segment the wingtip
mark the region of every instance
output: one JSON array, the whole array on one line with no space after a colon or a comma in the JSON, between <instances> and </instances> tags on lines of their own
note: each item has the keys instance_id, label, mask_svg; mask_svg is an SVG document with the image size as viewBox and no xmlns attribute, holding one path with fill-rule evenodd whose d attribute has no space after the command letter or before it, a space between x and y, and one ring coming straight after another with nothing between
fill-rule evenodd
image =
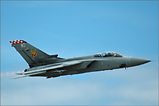
<instances>
[{"instance_id":1,"label":"wingtip","mask_svg":"<svg viewBox=\"0 0 159 106\"><path fill-rule=\"evenodd\" d=\"M12 78L12 79L16 79L20 78L27 77L26 75L22 75L22 76Z\"/></svg>"}]
</instances>

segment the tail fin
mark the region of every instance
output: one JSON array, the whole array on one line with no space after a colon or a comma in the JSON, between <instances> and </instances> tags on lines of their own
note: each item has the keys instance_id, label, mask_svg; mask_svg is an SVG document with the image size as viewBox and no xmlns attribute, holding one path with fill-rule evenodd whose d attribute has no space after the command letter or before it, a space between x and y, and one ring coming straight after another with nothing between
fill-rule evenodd
<instances>
[{"instance_id":1,"label":"tail fin","mask_svg":"<svg viewBox=\"0 0 159 106\"><path fill-rule=\"evenodd\" d=\"M21 55L26 61L29 65L31 67L40 65L46 62L46 58L47 59L51 56L47 54L42 51L31 45L25 41L21 40L17 40L15 41L10 41L10 42L12 45L12 47L16 47L15 48Z\"/></svg>"}]
</instances>

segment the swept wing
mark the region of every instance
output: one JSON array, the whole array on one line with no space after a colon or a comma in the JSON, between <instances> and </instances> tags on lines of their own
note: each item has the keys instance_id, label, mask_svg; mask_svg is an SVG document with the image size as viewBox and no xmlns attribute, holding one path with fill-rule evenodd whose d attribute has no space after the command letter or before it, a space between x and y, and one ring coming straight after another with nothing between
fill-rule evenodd
<instances>
[{"instance_id":1,"label":"swept wing","mask_svg":"<svg viewBox=\"0 0 159 106\"><path fill-rule=\"evenodd\" d=\"M36 75L40 74L44 74L49 70L56 70L54 72L60 73L61 71L57 69L67 67L80 64L86 62L88 63L82 68L85 68L90 65L93 61L81 61L75 60L77 61L69 61L65 62L58 64L60 63L56 64L46 65L32 68L31 67L29 71L20 73L16 73L19 75L23 75L15 78L12 79L15 79L24 77ZM64 71L63 69L62 71Z\"/></svg>"}]
</instances>

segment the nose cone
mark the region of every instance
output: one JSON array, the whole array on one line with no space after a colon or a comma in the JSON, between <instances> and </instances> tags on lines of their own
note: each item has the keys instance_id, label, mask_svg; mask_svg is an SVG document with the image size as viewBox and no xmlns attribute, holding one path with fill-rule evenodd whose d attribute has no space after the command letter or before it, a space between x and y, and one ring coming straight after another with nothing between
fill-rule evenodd
<instances>
[{"instance_id":1,"label":"nose cone","mask_svg":"<svg viewBox=\"0 0 159 106\"><path fill-rule=\"evenodd\" d=\"M149 60L144 59L140 58L132 57L131 56L129 65L132 66L140 65L151 61Z\"/></svg>"}]
</instances>

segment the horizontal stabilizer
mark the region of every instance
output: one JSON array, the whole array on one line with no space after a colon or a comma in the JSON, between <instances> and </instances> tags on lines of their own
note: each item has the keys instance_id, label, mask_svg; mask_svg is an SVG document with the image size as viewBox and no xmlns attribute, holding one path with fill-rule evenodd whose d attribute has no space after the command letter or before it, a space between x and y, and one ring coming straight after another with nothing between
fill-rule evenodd
<instances>
[{"instance_id":1,"label":"horizontal stabilizer","mask_svg":"<svg viewBox=\"0 0 159 106\"><path fill-rule=\"evenodd\" d=\"M36 72L34 73L41 72L43 73L43 71L50 70L55 70L56 69L65 67L75 65L81 63L81 61L72 61L70 62L64 62L61 64L57 65L53 64L51 65L47 65L36 67L36 69L33 69L35 68L28 70L30 71L25 72L25 75L29 75L27 74L32 73Z\"/></svg>"},{"instance_id":2,"label":"horizontal stabilizer","mask_svg":"<svg viewBox=\"0 0 159 106\"><path fill-rule=\"evenodd\" d=\"M24 72L24 74L29 76L34 75L46 73L46 70L41 70L43 71L32 71Z\"/></svg>"},{"instance_id":3,"label":"horizontal stabilizer","mask_svg":"<svg viewBox=\"0 0 159 106\"><path fill-rule=\"evenodd\" d=\"M24 75L17 77L11 79L16 79L20 78L27 77L26 75Z\"/></svg>"},{"instance_id":4,"label":"horizontal stabilizer","mask_svg":"<svg viewBox=\"0 0 159 106\"><path fill-rule=\"evenodd\" d=\"M33 75L41 74L47 72L44 70L42 71L31 71L20 73L15 73L18 75L23 75L15 78L12 79L14 79L21 78Z\"/></svg>"}]
</instances>

